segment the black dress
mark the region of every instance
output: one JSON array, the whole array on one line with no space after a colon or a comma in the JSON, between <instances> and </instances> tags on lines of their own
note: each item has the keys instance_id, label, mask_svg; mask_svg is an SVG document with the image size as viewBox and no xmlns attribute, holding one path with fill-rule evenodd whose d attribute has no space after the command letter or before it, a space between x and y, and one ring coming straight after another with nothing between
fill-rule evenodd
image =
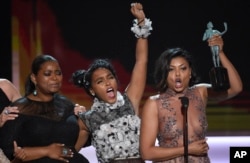
<instances>
[{"instance_id":1,"label":"black dress","mask_svg":"<svg viewBox=\"0 0 250 163\"><path fill-rule=\"evenodd\" d=\"M11 102L6 95L4 91L0 88L0 114L1 114L5 107L9 106ZM0 163L8 163L10 162L3 153L2 149L0 147ZM1 127L0 129L1 131ZM1 142L1 138L0 140Z\"/></svg>"},{"instance_id":2,"label":"black dress","mask_svg":"<svg viewBox=\"0 0 250 163\"><path fill-rule=\"evenodd\" d=\"M0 113L3 111L5 107L10 105L11 102L6 95L2 89L0 87Z\"/></svg>"},{"instance_id":3,"label":"black dress","mask_svg":"<svg viewBox=\"0 0 250 163\"><path fill-rule=\"evenodd\" d=\"M55 95L54 100L47 102L43 102L33 101L25 97L18 100L13 104L19 108L21 113L19 115L14 121L8 121L3 127L0 134L0 147L4 152L7 157L11 160L13 159L13 141L15 140L19 146L24 147L30 147L45 146L49 145L53 143L62 143L71 148L74 153L73 158L67 158L70 163L88 163L88 161L83 155L79 153L75 150L74 146L77 140L79 132L79 128L76 117L74 114L74 105L69 100L64 97L60 95ZM61 161L52 159L47 157L44 157L39 159L28 162L43 163L61 163Z\"/></svg>"}]
</instances>

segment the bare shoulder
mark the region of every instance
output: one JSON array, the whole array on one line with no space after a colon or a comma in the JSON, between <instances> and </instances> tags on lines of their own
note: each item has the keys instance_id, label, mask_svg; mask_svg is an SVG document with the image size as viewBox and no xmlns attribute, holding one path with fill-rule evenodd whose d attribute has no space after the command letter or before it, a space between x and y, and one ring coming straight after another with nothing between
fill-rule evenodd
<instances>
[{"instance_id":1,"label":"bare shoulder","mask_svg":"<svg viewBox=\"0 0 250 163\"><path fill-rule=\"evenodd\" d=\"M200 94L204 100L207 99L208 95L208 89L211 89L212 87L212 85L208 83L201 83L197 84L191 87L192 88L197 89Z\"/></svg>"},{"instance_id":2,"label":"bare shoulder","mask_svg":"<svg viewBox=\"0 0 250 163\"><path fill-rule=\"evenodd\" d=\"M0 81L0 87L3 88L8 86L12 84L8 79L1 78Z\"/></svg>"},{"instance_id":3,"label":"bare shoulder","mask_svg":"<svg viewBox=\"0 0 250 163\"><path fill-rule=\"evenodd\" d=\"M157 94L155 95L149 96L149 99L154 100L158 99L160 95L161 94Z\"/></svg>"},{"instance_id":4,"label":"bare shoulder","mask_svg":"<svg viewBox=\"0 0 250 163\"><path fill-rule=\"evenodd\" d=\"M7 79L2 79L4 78L0 79L0 88L5 89L13 88L14 87L15 88L14 84L10 81Z\"/></svg>"},{"instance_id":5,"label":"bare shoulder","mask_svg":"<svg viewBox=\"0 0 250 163\"><path fill-rule=\"evenodd\" d=\"M198 83L200 84L195 84L195 85L191 87L195 88L199 87L197 88L201 87L210 88L213 86L209 83Z\"/></svg>"},{"instance_id":6,"label":"bare shoulder","mask_svg":"<svg viewBox=\"0 0 250 163\"><path fill-rule=\"evenodd\" d=\"M157 100L159 99L160 95L161 94L157 94L155 95L149 96L144 105L144 108L151 108L156 106L157 104Z\"/></svg>"},{"instance_id":7,"label":"bare shoulder","mask_svg":"<svg viewBox=\"0 0 250 163\"><path fill-rule=\"evenodd\" d=\"M21 97L21 96L18 90L14 84L10 81L7 79L5 79L1 78L0 81L0 87L3 91L8 97L10 101L14 101L19 98Z\"/></svg>"}]
</instances>

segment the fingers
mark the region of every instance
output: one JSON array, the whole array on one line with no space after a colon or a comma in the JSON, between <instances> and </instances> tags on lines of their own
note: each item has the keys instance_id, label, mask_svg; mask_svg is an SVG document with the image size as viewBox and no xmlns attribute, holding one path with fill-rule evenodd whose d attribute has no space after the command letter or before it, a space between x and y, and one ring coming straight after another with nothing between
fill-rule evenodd
<instances>
[{"instance_id":1,"label":"fingers","mask_svg":"<svg viewBox=\"0 0 250 163\"><path fill-rule=\"evenodd\" d=\"M193 143L189 144L189 150L190 154L198 155L202 155L207 154L207 153L209 149L209 147L207 143L207 139L201 139L203 140L194 141Z\"/></svg>"},{"instance_id":2,"label":"fingers","mask_svg":"<svg viewBox=\"0 0 250 163\"><path fill-rule=\"evenodd\" d=\"M14 156L19 159L23 160L27 157L26 156L24 149L23 149L17 145L16 141L13 142L14 148Z\"/></svg>"},{"instance_id":3,"label":"fingers","mask_svg":"<svg viewBox=\"0 0 250 163\"><path fill-rule=\"evenodd\" d=\"M207 139L203 139L205 140L201 140L200 144L201 146L201 154L206 154L208 152L209 148L209 146L207 142Z\"/></svg>"},{"instance_id":4,"label":"fingers","mask_svg":"<svg viewBox=\"0 0 250 163\"><path fill-rule=\"evenodd\" d=\"M7 115L11 113L17 113L15 114L19 113L19 111L17 107L5 107L5 109L3 111L4 114Z\"/></svg>"},{"instance_id":5,"label":"fingers","mask_svg":"<svg viewBox=\"0 0 250 163\"><path fill-rule=\"evenodd\" d=\"M85 112L87 111L85 107L78 104L75 104L75 106L74 111L75 115L81 115Z\"/></svg>"},{"instance_id":6,"label":"fingers","mask_svg":"<svg viewBox=\"0 0 250 163\"><path fill-rule=\"evenodd\" d=\"M68 158L69 158L73 157L73 153L71 149L68 147L64 145L66 144L57 143L53 143L48 146L49 147L48 150L49 150L48 153L48 157L54 159L59 160L65 162L69 162Z\"/></svg>"},{"instance_id":7,"label":"fingers","mask_svg":"<svg viewBox=\"0 0 250 163\"><path fill-rule=\"evenodd\" d=\"M219 46L219 51L222 51L223 49L224 42L223 41L222 37L219 35L214 35L213 37L208 40L208 45L211 46Z\"/></svg>"},{"instance_id":8,"label":"fingers","mask_svg":"<svg viewBox=\"0 0 250 163\"><path fill-rule=\"evenodd\" d=\"M73 157L73 153L71 149L67 147L64 146L62 149L61 154L62 157Z\"/></svg>"},{"instance_id":9,"label":"fingers","mask_svg":"<svg viewBox=\"0 0 250 163\"><path fill-rule=\"evenodd\" d=\"M143 7L141 3L131 3L131 9L130 10L133 15L139 20L141 20L145 18L144 12L143 11Z\"/></svg>"},{"instance_id":10,"label":"fingers","mask_svg":"<svg viewBox=\"0 0 250 163\"><path fill-rule=\"evenodd\" d=\"M73 153L74 154L71 149L65 146L63 146L61 150L61 155L60 160L64 162L69 162L69 160L65 158L69 158L73 157Z\"/></svg>"},{"instance_id":11,"label":"fingers","mask_svg":"<svg viewBox=\"0 0 250 163\"><path fill-rule=\"evenodd\" d=\"M19 109L18 111L17 107L5 107L5 108L1 114L0 120L1 122L1 126L4 125L5 122L9 120L14 120L17 116L18 118Z\"/></svg>"},{"instance_id":12,"label":"fingers","mask_svg":"<svg viewBox=\"0 0 250 163\"><path fill-rule=\"evenodd\" d=\"M223 40L221 36L219 35L215 35L209 39L208 40L209 46L220 45L218 44L223 44Z\"/></svg>"},{"instance_id":13,"label":"fingers","mask_svg":"<svg viewBox=\"0 0 250 163\"><path fill-rule=\"evenodd\" d=\"M131 3L131 8L138 9L139 10L143 10L143 7L141 3L138 3L134 2L136 3Z\"/></svg>"}]
</instances>

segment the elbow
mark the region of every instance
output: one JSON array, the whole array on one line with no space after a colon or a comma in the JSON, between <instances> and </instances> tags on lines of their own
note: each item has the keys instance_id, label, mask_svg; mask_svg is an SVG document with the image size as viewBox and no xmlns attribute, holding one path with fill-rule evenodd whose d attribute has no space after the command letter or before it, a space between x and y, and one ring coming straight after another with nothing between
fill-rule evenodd
<instances>
[{"instance_id":1,"label":"elbow","mask_svg":"<svg viewBox=\"0 0 250 163\"><path fill-rule=\"evenodd\" d=\"M237 88L236 86L234 90L235 94L236 95L242 92L243 90L243 84L241 83L237 85Z\"/></svg>"},{"instance_id":2,"label":"elbow","mask_svg":"<svg viewBox=\"0 0 250 163\"><path fill-rule=\"evenodd\" d=\"M231 87L230 89L229 87L228 94L229 95L228 98L232 98L232 97L236 96L243 91L243 85L241 84L237 84L239 85L232 87L234 88Z\"/></svg>"},{"instance_id":3,"label":"elbow","mask_svg":"<svg viewBox=\"0 0 250 163\"><path fill-rule=\"evenodd\" d=\"M152 160L150 156L145 152L141 152L141 158L144 160Z\"/></svg>"},{"instance_id":4,"label":"elbow","mask_svg":"<svg viewBox=\"0 0 250 163\"><path fill-rule=\"evenodd\" d=\"M144 149L141 148L140 153L142 159L144 160L148 160L152 161L153 158L152 157L150 153L151 153L150 150Z\"/></svg>"}]
</instances>

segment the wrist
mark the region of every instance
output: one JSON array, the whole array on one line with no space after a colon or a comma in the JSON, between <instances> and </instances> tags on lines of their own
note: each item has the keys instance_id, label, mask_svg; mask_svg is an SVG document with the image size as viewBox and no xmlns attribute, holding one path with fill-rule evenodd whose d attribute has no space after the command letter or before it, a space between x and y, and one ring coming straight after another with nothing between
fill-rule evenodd
<instances>
[{"instance_id":1,"label":"wrist","mask_svg":"<svg viewBox=\"0 0 250 163\"><path fill-rule=\"evenodd\" d=\"M151 23L150 19L144 18L142 22L138 22L138 19L134 19L133 23L133 27L131 27L131 31L134 33L136 38L146 38L152 33L150 32L153 28L152 27L152 21ZM144 24L139 26L139 23L143 24L142 23Z\"/></svg>"},{"instance_id":2,"label":"wrist","mask_svg":"<svg viewBox=\"0 0 250 163\"><path fill-rule=\"evenodd\" d=\"M139 25L139 26L144 24L145 18L141 19L137 19L137 23L138 21L137 25Z\"/></svg>"}]
</instances>

